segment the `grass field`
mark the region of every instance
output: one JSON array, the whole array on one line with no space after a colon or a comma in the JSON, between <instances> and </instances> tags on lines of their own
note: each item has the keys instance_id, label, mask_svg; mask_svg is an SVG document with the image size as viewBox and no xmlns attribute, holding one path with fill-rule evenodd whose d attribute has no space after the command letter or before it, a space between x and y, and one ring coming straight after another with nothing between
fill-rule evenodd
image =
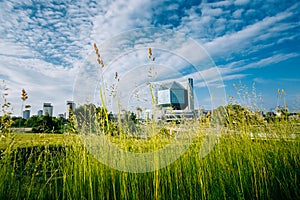
<instances>
[{"instance_id":1,"label":"grass field","mask_svg":"<svg viewBox=\"0 0 300 200\"><path fill-rule=\"evenodd\" d=\"M278 123L263 131L277 134L275 138L263 138L257 135L262 129L252 129L254 139L240 130L232 130L223 133L210 153L202 159L198 154L205 135L205 130L200 128L194 141L188 150L178 159L169 166L152 172L140 173L132 173L115 170L101 163L89 153L77 135L35 134L14 134L1 137L0 146L1 151L0 170L0 199L300 199L300 140L297 126L290 124L282 124ZM109 137L111 141L128 151L139 152L154 150L167 144L177 138L166 136L159 136L147 139ZM292 138L287 136L295 134Z\"/></svg>"}]
</instances>

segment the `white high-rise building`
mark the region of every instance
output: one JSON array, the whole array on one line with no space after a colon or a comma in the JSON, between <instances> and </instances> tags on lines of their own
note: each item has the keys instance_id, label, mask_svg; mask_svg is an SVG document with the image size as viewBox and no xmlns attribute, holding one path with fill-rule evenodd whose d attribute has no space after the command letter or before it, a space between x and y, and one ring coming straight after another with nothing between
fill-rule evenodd
<instances>
[{"instance_id":1,"label":"white high-rise building","mask_svg":"<svg viewBox=\"0 0 300 200\"><path fill-rule=\"evenodd\" d=\"M27 120L28 119L30 118L30 110L24 110L23 113L23 119Z\"/></svg>"},{"instance_id":2,"label":"white high-rise building","mask_svg":"<svg viewBox=\"0 0 300 200\"><path fill-rule=\"evenodd\" d=\"M74 113L76 107L76 103L75 105L74 101L67 101L66 105L67 105L66 119L68 119L70 117L70 113Z\"/></svg>"},{"instance_id":3,"label":"white high-rise building","mask_svg":"<svg viewBox=\"0 0 300 200\"><path fill-rule=\"evenodd\" d=\"M41 117L43 114L43 110L38 110L37 115L39 117Z\"/></svg>"},{"instance_id":4,"label":"white high-rise building","mask_svg":"<svg viewBox=\"0 0 300 200\"><path fill-rule=\"evenodd\" d=\"M189 111L192 111L193 113L194 109L194 89L193 80L192 78L188 78L188 84L187 88L188 92L188 107Z\"/></svg>"},{"instance_id":5,"label":"white high-rise building","mask_svg":"<svg viewBox=\"0 0 300 200\"><path fill-rule=\"evenodd\" d=\"M44 103L43 106L43 114L45 115L49 115L51 118L53 115L53 105L52 107L51 103Z\"/></svg>"}]
</instances>

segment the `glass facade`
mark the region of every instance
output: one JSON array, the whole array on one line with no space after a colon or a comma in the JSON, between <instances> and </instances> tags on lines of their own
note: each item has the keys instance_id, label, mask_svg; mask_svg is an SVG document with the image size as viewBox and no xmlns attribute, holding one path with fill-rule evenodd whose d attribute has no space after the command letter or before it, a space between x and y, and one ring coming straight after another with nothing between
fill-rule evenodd
<instances>
[{"instance_id":1,"label":"glass facade","mask_svg":"<svg viewBox=\"0 0 300 200\"><path fill-rule=\"evenodd\" d=\"M172 104L184 104L185 102L185 94L184 90L171 90L170 93L170 99Z\"/></svg>"},{"instance_id":2,"label":"glass facade","mask_svg":"<svg viewBox=\"0 0 300 200\"><path fill-rule=\"evenodd\" d=\"M160 105L163 107L171 107L175 110L183 110L187 107L188 103L188 90L185 88L180 84L176 82L172 82L159 89L157 95L157 99L158 105Z\"/></svg>"}]
</instances>

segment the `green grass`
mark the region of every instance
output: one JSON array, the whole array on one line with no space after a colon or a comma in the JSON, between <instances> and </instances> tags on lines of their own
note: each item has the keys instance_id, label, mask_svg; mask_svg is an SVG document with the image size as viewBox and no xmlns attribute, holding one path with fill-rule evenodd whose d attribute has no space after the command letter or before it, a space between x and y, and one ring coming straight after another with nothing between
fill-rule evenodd
<instances>
[{"instance_id":1,"label":"green grass","mask_svg":"<svg viewBox=\"0 0 300 200\"><path fill-rule=\"evenodd\" d=\"M199 158L199 150L203 141L205 129L199 128L198 136L192 144L188 151L177 160L170 165L157 171L144 173L132 173L117 171L106 166L95 159L84 147L79 137L72 135L38 134L17 134L1 139L0 144L1 153L0 168L0 199L300 199L300 141L299 136L292 140L285 136L289 133L295 133L299 130L290 124L279 124L285 122L279 122L266 129L249 128L255 133L263 130L267 133L275 131L281 137L274 139L265 140L260 138L253 140L246 134L233 130L221 136L211 152L204 158ZM142 139L119 137L110 137L110 140L124 149L135 152L144 152L160 148L174 140L174 137L158 136L146 140Z\"/></svg>"},{"instance_id":2,"label":"green grass","mask_svg":"<svg viewBox=\"0 0 300 200\"><path fill-rule=\"evenodd\" d=\"M57 134L44 134L24 133L19 133L21 134L17 134L5 135L7 136L1 138L0 141L0 149L5 149L10 145L12 145L12 147L18 147L18 148L35 146L54 145L65 145L67 138L71 138L70 137L69 135Z\"/></svg>"}]
</instances>

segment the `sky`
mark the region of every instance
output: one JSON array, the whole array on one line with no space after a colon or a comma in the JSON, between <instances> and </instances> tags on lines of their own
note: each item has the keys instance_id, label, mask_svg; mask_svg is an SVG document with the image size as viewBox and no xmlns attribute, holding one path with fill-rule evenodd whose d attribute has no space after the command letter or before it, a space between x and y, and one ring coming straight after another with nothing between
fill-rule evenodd
<instances>
[{"instance_id":1,"label":"sky","mask_svg":"<svg viewBox=\"0 0 300 200\"><path fill-rule=\"evenodd\" d=\"M110 106L116 108L117 102L124 104L124 109L135 106L140 102L134 98L148 101L146 85L150 82L156 87L168 81L175 80L183 84L190 77L194 78L196 105L207 110L232 101L269 111L285 101L291 111L300 111L300 3L296 0L270 0L258 1L244 0L204 1L189 0L185 1L124 0L106 1L82 0L49 1L19 0L0 0L0 80L4 80L9 89L8 99L12 105L14 115L21 115L21 89L25 89L29 97L24 104L31 104L31 114L36 114L42 107L44 102L50 102L54 107L54 116L66 112L66 101L73 100L78 104L86 102L101 102L98 92L102 86ZM93 45L97 43L101 57L106 65L103 70L97 63ZM150 46L156 61L147 60L147 50ZM278 95L278 89L284 89L284 94Z\"/></svg>"}]
</instances>

